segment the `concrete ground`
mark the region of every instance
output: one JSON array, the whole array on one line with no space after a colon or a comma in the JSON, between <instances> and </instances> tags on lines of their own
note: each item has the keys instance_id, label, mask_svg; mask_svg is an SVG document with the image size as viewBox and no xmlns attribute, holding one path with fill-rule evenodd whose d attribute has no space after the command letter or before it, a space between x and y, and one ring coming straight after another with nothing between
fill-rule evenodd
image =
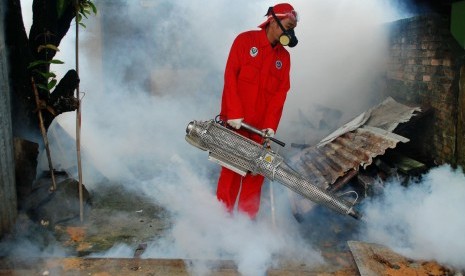
<instances>
[{"instance_id":1,"label":"concrete ground","mask_svg":"<svg viewBox=\"0 0 465 276\"><path fill-rule=\"evenodd\" d=\"M210 268L210 275L240 275L234 262L229 260L192 260L170 259L146 259L140 258L147 244L164 235L170 228L171 221L167 212L142 195L133 194L113 186L104 187L91 196L91 207L86 210L84 222L80 222L78 213L74 218L56 222L52 226L47 220L30 221L25 213L20 214L14 240L33 240L43 243L41 250L46 251L49 246L54 243L65 252L66 257L60 258L55 257L13 258L8 257L8 247L0 251L3 256L0 260L0 275L192 275L192 268L199 261ZM267 275L312 275L316 276L389 275L454 275L450 271L437 264L429 262L417 262L400 257L388 259L383 257L393 255L383 249L378 249L376 256L368 254L374 251L373 247L356 243L357 253L356 257L344 240L336 242L309 232L308 235L321 241L318 245L322 255L327 261L326 265L318 267L310 267L303 263L282 262L276 267L267 269ZM117 243L137 245L132 258L110 258L88 257L92 254L106 251ZM343 231L339 228L343 227L347 230L350 225L340 225L335 221L321 221L322 226L335 233L332 238ZM29 250L26 244L14 243L16 250ZM371 269L377 269L375 274L365 273ZM319 227L317 222L313 221L313 227Z\"/></svg>"}]
</instances>

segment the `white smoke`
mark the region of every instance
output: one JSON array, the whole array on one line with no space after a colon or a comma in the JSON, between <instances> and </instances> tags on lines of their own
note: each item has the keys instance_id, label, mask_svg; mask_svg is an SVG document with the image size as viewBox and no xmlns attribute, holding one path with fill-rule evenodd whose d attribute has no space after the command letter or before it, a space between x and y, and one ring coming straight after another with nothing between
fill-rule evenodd
<instances>
[{"instance_id":1,"label":"white smoke","mask_svg":"<svg viewBox=\"0 0 465 276\"><path fill-rule=\"evenodd\" d=\"M465 240L462 235L465 228L465 219L462 212L465 208L465 176L461 169L454 170L447 165L433 169L423 177L420 183L411 183L406 187L395 181L387 183L381 198L375 198L366 203L363 210L366 222L366 228L362 232L361 239L387 245L396 251L416 259L434 259L441 263L449 265L461 270L465 270Z\"/></svg>"},{"instance_id":2,"label":"white smoke","mask_svg":"<svg viewBox=\"0 0 465 276\"><path fill-rule=\"evenodd\" d=\"M276 4L268 1L241 1L211 0L205 1L157 0L129 1L121 9L105 10L99 1L95 1L100 13L84 21L88 28L80 30L80 90L85 93L82 103L82 146L84 181L88 189L98 191L98 183L105 178L143 193L167 209L173 217L172 231L165 237L149 244L142 258L232 259L237 263L239 271L245 275L261 275L273 264L276 256L284 256L309 264L321 264L323 259L310 243L300 236L298 223L292 217L285 191L277 195L276 225L270 217L268 195L263 195L261 211L256 222L237 214L229 216L215 198L215 189L219 167L207 161L206 154L184 142L185 128L189 121L211 119L219 112L223 70L231 43L239 32L256 28L263 20L267 7ZM302 122L302 115L310 121L321 114L315 112L314 104L341 111L340 122L365 110L380 99L373 92L373 80L382 68L386 43L382 25L402 16L389 1L351 1L345 0L319 1L297 0L292 3L301 16L296 31L299 42L298 46L290 50L292 58L292 85L278 134L286 142L308 142L311 131ZM369 219L367 239L397 246L396 239L375 235L374 221L419 227L421 217L430 222L428 229L438 229L431 226L436 213L429 209L435 198L444 200L442 189L436 188L422 205L429 210L428 217L417 216L408 218L399 214L387 220L386 215L397 210L394 203L379 210L380 202L373 202L366 211ZM63 147L65 135L53 135L60 129L57 125L49 129L54 165L75 174L75 149L71 146ZM447 260L447 253L440 249L440 238L417 231L407 232L407 239L414 245L408 253L412 255L419 249L433 257L456 264L461 260ZM56 58L65 61L65 66L51 68L60 76L75 66L74 28L71 29L60 47L61 51ZM99 257L132 257L134 250L131 245L119 244ZM71 138L75 132L75 113L61 114L57 122ZM455 215L464 205L458 200L448 201L448 215ZM210 267L198 260L191 268L194 274L203 275ZM22 1L25 22L30 18L31 1ZM111 17L119 23L114 29L102 25L104 20ZM418 246L423 240L433 244L434 253ZM421 189L403 192L413 197L426 196ZM49 169L43 153L40 166L45 170ZM412 214L417 214L423 209L411 206ZM451 240L457 233L440 225L449 231ZM456 253L464 247L456 243ZM401 193L391 199L403 199ZM461 220L454 216L453 225Z\"/></svg>"},{"instance_id":3,"label":"white smoke","mask_svg":"<svg viewBox=\"0 0 465 276\"><path fill-rule=\"evenodd\" d=\"M240 31L256 27L263 20L267 5L242 1L231 7L230 3L211 1L208 13L204 8L209 5L172 1L152 1L150 5L127 1L120 15L129 21L115 27L132 33L110 33L97 22L107 19L106 10L99 10L100 15L86 22L87 28L80 30L80 90L85 92L82 104L82 148L84 183L89 190L98 192L98 183L104 178L120 183L149 197L169 211L174 222L168 236L149 244L142 257L147 258L182 258L198 260L217 259L231 259L237 263L239 271L245 275L261 275L274 264L276 256L284 256L310 265L323 263L322 256L299 236L297 224L284 202L281 207L288 211L277 212L279 226L274 228L265 208L254 223L239 213L231 217L217 200L215 193L219 167L207 161L207 155L184 141L186 124L193 119L211 119L218 113L222 87L222 72L232 40ZM55 169L64 169L75 175L74 149L64 141L65 134L74 137L75 125L75 113L61 114L49 132ZM67 67L54 70L66 72L74 63L74 35L71 29L56 58L64 60ZM133 245L117 244L111 251L95 256L118 257L132 257ZM211 268L202 261L197 261L191 268L196 275ZM43 169L47 170L47 161L43 153L41 163ZM111 43L102 41L100 36L106 37Z\"/></svg>"}]
</instances>

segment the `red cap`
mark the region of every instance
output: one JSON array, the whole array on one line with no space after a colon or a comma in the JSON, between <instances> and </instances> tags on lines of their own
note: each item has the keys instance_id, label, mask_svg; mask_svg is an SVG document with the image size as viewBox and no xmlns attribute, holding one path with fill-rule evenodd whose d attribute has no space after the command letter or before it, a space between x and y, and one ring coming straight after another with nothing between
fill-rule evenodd
<instances>
[{"instance_id":1,"label":"red cap","mask_svg":"<svg viewBox=\"0 0 465 276\"><path fill-rule=\"evenodd\" d=\"M297 16L297 12L294 10L293 6L287 3L279 3L281 4L277 4L273 7L270 7L266 15L267 17L266 21L265 21L257 27L264 29L273 17L270 10L272 9L275 14L279 19L283 19L288 17L292 17L293 19L297 21L298 20Z\"/></svg>"}]
</instances>

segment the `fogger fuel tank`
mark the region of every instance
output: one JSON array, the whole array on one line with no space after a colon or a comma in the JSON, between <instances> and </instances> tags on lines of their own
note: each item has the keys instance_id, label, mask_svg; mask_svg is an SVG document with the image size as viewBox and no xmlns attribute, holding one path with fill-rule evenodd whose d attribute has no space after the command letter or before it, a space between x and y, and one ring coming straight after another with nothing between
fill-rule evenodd
<instances>
[{"instance_id":1,"label":"fogger fuel tank","mask_svg":"<svg viewBox=\"0 0 465 276\"><path fill-rule=\"evenodd\" d=\"M293 191L314 202L327 207L339 213L359 219L360 215L353 209L353 204L311 183L301 175L284 162L283 158L272 150L233 131L212 120L207 121L193 121L189 123L186 129L186 141L196 147L209 153L209 159L244 176L246 173L259 174L273 181L276 181L287 187Z\"/></svg>"}]
</instances>

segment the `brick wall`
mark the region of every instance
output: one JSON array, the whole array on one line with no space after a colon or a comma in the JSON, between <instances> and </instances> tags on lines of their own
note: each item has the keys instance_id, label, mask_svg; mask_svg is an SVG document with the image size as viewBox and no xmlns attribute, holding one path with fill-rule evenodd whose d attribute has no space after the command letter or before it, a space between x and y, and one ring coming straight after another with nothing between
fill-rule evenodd
<instances>
[{"instance_id":1,"label":"brick wall","mask_svg":"<svg viewBox=\"0 0 465 276\"><path fill-rule=\"evenodd\" d=\"M431 116L422 121L411 138L416 142L411 145L424 156L429 156L438 164L448 163L454 165L465 165L463 157L465 153L463 145L463 120L460 116L461 108L460 99L463 103L463 95L460 91L459 82L461 75L461 68L464 63L465 52L450 34L449 18L435 15L425 15L396 21L389 24L390 35L389 40L389 57L387 63L387 68L384 94L406 104L419 105L432 111Z\"/></svg>"}]
</instances>

